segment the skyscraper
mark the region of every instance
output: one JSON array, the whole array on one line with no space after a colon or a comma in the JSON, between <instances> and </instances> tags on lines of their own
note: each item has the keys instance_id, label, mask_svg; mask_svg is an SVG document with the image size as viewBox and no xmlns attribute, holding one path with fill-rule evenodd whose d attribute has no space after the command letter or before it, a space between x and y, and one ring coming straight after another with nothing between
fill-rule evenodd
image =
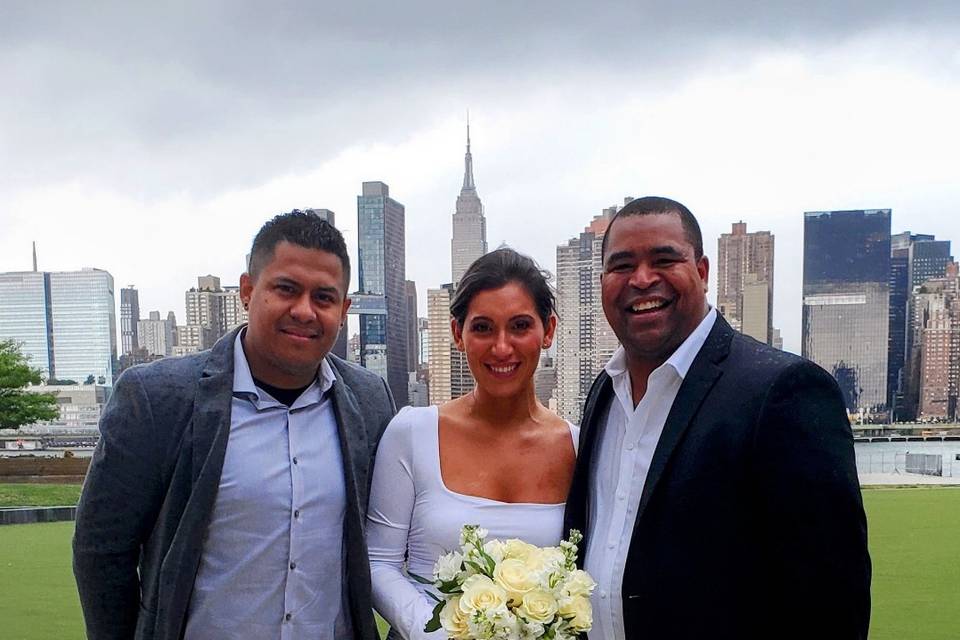
<instances>
[{"instance_id":1,"label":"skyscraper","mask_svg":"<svg viewBox=\"0 0 960 640\"><path fill-rule=\"evenodd\" d=\"M891 209L866 210L805 212L804 232L802 354L832 373L841 389L849 412L865 420L886 419L887 396L891 235Z\"/></svg>"},{"instance_id":2,"label":"skyscraper","mask_svg":"<svg viewBox=\"0 0 960 640\"><path fill-rule=\"evenodd\" d=\"M717 258L718 272L717 305L720 312L733 328L766 344L771 344L773 335L772 318L773 300L774 252L774 236L768 231L747 232L747 225L743 222L733 223L731 233L724 233L719 237Z\"/></svg>"},{"instance_id":3,"label":"skyscraper","mask_svg":"<svg viewBox=\"0 0 960 640\"><path fill-rule=\"evenodd\" d=\"M908 231L893 236L891 242L890 319L890 334L888 364L888 397L895 419L912 419L916 417L919 401L920 345L913 346L913 338L916 334L913 321L915 314L912 308L913 292L928 280L943 277L951 260L950 241L937 241L933 235L923 234L913 234Z\"/></svg>"},{"instance_id":4,"label":"skyscraper","mask_svg":"<svg viewBox=\"0 0 960 640\"><path fill-rule=\"evenodd\" d=\"M407 338L408 342L407 351L407 372L417 372L419 363L418 332L418 321L417 310L418 310L416 285L414 281L406 280L405 285L406 308L407 318Z\"/></svg>"},{"instance_id":5,"label":"skyscraper","mask_svg":"<svg viewBox=\"0 0 960 640\"><path fill-rule=\"evenodd\" d=\"M914 291L912 304L916 317L914 343L919 354L919 369L917 378L918 398L917 418L924 421L955 421L960 415L958 411L958 401L960 394L960 276L957 263L949 263L945 269L945 275L927 280Z\"/></svg>"},{"instance_id":6,"label":"skyscraper","mask_svg":"<svg viewBox=\"0 0 960 640\"><path fill-rule=\"evenodd\" d=\"M456 349L450 329L449 306L455 295L456 286L469 266L477 259L487 253L486 227L483 206L477 192L473 171L473 161L470 146L470 132L468 123L463 183L452 219L451 262L452 281L438 289L428 290L428 310L430 341L429 357L430 399L431 404L439 404L470 392L475 384L464 353ZM441 308L430 305L446 305Z\"/></svg>"},{"instance_id":7,"label":"skyscraper","mask_svg":"<svg viewBox=\"0 0 960 640\"><path fill-rule=\"evenodd\" d=\"M600 276L602 272L602 240L612 217L619 208L615 206L603 210L602 214L594 218L581 234L557 248L557 310L561 321L557 327L556 386L557 411L563 417L575 423L579 422L584 401L595 377L617 348L618 341L605 317L601 304ZM625 198L624 203L628 202L633 198Z\"/></svg>"},{"instance_id":8,"label":"skyscraper","mask_svg":"<svg viewBox=\"0 0 960 640\"><path fill-rule=\"evenodd\" d=\"M112 386L115 363L117 359L116 312L113 278L108 272L96 269L68 272L17 272L0 274L0 339L12 339L20 343L32 366L40 369L46 377L73 380L85 384L91 377L96 384Z\"/></svg>"},{"instance_id":9,"label":"skyscraper","mask_svg":"<svg viewBox=\"0 0 960 640\"><path fill-rule=\"evenodd\" d=\"M389 196L389 186L381 182L374 181L362 183L362 194L357 197L358 219L358 291L350 311L360 316L361 365L381 375L387 382L398 406L408 405L408 350L405 275L405 207Z\"/></svg>"},{"instance_id":10,"label":"skyscraper","mask_svg":"<svg viewBox=\"0 0 960 640\"><path fill-rule=\"evenodd\" d=\"M467 128L467 141L465 157L465 168L463 182L460 194L457 199L455 211L452 218L451 260L453 285L457 284L468 267L478 258L487 252L486 227L483 206L476 189L473 172L473 162L470 147L470 130L468 121Z\"/></svg>"},{"instance_id":11,"label":"skyscraper","mask_svg":"<svg viewBox=\"0 0 960 640\"><path fill-rule=\"evenodd\" d=\"M120 319L121 329L121 353L130 354L140 346L138 338L138 323L140 319L140 315L138 291L134 288L134 284L121 289Z\"/></svg>"}]
</instances>

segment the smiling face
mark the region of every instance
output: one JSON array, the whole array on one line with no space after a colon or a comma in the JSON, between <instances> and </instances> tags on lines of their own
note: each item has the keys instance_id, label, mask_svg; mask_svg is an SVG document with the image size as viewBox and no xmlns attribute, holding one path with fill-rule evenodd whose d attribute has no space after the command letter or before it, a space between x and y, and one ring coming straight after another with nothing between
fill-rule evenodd
<instances>
[{"instance_id":1,"label":"smiling face","mask_svg":"<svg viewBox=\"0 0 960 640\"><path fill-rule=\"evenodd\" d=\"M541 350L551 345L556 325L556 318L551 316L546 328L539 317L533 298L524 286L516 282L510 282L500 288L478 292L470 301L463 327L452 319L451 325L458 348L464 352L479 389L493 396L508 397L521 393L530 386L538 364Z\"/></svg>"},{"instance_id":2,"label":"smiling face","mask_svg":"<svg viewBox=\"0 0 960 640\"><path fill-rule=\"evenodd\" d=\"M664 362L694 330L706 315L708 308L706 299L709 265L706 256L696 258L694 248L685 234L679 215L671 213L659 214L630 215L619 218L607 229L607 244L601 280L603 310L611 326L627 353L628 360L652 368Z\"/></svg>"},{"instance_id":3,"label":"smiling face","mask_svg":"<svg viewBox=\"0 0 960 640\"><path fill-rule=\"evenodd\" d=\"M331 349L350 304L345 292L343 268L339 257L326 251L306 248L283 240L276 245L272 258L253 279L248 273L241 276L240 297L249 308L249 323L243 341L245 354L254 377L271 385L283 388L296 388L308 385L314 379L320 362Z\"/></svg>"}]
</instances>

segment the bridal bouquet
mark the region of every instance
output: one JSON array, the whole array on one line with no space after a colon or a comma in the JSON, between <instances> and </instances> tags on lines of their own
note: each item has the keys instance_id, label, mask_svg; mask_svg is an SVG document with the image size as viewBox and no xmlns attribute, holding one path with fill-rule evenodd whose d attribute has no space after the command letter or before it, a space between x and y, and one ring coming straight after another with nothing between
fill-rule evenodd
<instances>
[{"instance_id":1,"label":"bridal bouquet","mask_svg":"<svg viewBox=\"0 0 960 640\"><path fill-rule=\"evenodd\" d=\"M432 580L420 579L423 583L432 584L441 595L428 594L438 602L424 631L444 630L449 638L457 640L571 640L590 630L592 623L591 593L595 586L594 580L584 571L576 568L577 545L582 539L580 532L573 529L568 540L561 541L558 547L540 548L519 540L485 540L489 532L475 525L465 525L461 530L460 549L440 557L436 563Z\"/></svg>"}]
</instances>

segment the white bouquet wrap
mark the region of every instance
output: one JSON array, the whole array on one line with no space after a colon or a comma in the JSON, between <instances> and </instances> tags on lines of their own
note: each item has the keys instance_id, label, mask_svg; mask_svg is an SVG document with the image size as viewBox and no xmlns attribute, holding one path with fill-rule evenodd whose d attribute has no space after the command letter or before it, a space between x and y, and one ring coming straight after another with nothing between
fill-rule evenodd
<instances>
[{"instance_id":1,"label":"white bouquet wrap","mask_svg":"<svg viewBox=\"0 0 960 640\"><path fill-rule=\"evenodd\" d=\"M591 593L596 585L590 575L576 567L578 544L582 539L580 532L572 529L569 539L560 542L559 546L540 548L517 539L486 540L488 532L476 525L465 525L461 530L460 549L441 556L435 564L432 580L415 576L421 582L432 585L440 594L428 593L438 602L425 628L428 632L442 629L452 640L572 640L591 629L592 623Z\"/></svg>"}]
</instances>

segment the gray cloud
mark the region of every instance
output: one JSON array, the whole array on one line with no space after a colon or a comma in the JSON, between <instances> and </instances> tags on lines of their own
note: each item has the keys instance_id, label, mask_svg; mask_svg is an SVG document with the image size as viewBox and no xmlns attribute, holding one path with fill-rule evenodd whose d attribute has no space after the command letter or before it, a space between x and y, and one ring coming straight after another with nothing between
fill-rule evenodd
<instances>
[{"instance_id":1,"label":"gray cloud","mask_svg":"<svg viewBox=\"0 0 960 640\"><path fill-rule=\"evenodd\" d=\"M644 2L430 2L408 3L278 2L252 9L247 3L8 3L0 11L0 70L5 98L0 104L0 170L18 187L74 179L150 195L183 190L204 193L314 166L350 144L400 140L443 113L502 90L549 86L571 75L620 74L630 84L674 82L705 63L758 48L825 46L874 30L956 32L960 13L955 2L782 3Z\"/></svg>"}]
</instances>

